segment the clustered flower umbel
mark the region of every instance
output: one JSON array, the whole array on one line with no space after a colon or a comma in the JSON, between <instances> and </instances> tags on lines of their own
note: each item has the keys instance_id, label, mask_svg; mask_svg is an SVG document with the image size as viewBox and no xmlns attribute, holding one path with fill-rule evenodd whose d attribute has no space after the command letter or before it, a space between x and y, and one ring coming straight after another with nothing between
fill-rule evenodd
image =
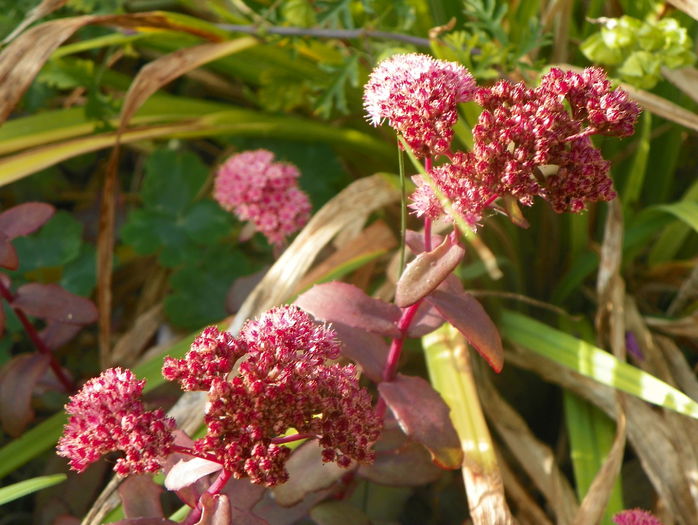
<instances>
[{"instance_id":1,"label":"clustered flower umbel","mask_svg":"<svg viewBox=\"0 0 698 525\"><path fill-rule=\"evenodd\" d=\"M318 438L324 460L348 467L352 460L367 462L373 460L372 443L379 438L381 422L374 412L368 392L359 386L355 365L343 366L330 361L339 357L340 346L333 329L315 322L306 312L295 306L282 306L270 310L255 320L246 321L237 338L212 326L204 330L183 359L166 358L163 368L163 377L178 381L183 389L209 392L205 419L207 434L194 443L191 453L219 463L236 478L248 477L256 483L272 486L288 480L285 464L292 450L278 443L279 436L292 427L303 437ZM87 383L66 407L71 417L58 446L59 454L70 458L71 467L79 471L108 451L123 450L127 456L117 461L118 474L157 471L172 449L174 422L159 411L145 412L138 398L145 382L136 380L130 371L111 369Z\"/></svg>"},{"instance_id":2,"label":"clustered flower umbel","mask_svg":"<svg viewBox=\"0 0 698 525\"><path fill-rule=\"evenodd\" d=\"M589 137L598 134L622 137L632 135L640 109L622 90L612 90L604 72L599 68L587 68L581 74L554 68L542 77L540 86L535 88L502 80L489 87L475 88L469 73L461 66L417 54L394 56L380 63L373 72L365 88L364 101L371 122L375 125L386 119L420 157L446 156L448 161L432 169L429 174L439 192L451 203L452 209L474 227L481 218L484 210L499 197L513 198L528 207L536 196L548 201L556 212L581 212L591 202L611 200L616 196L608 174L610 165L593 145ZM474 146L469 152L451 152L450 147L452 133L444 130L445 123L455 124L456 103L472 99L483 108L473 132ZM411 208L418 216L435 219L445 213L441 201L430 185L420 177L414 177L418 187L412 198ZM442 138L434 148L432 137ZM438 100L438 114L431 109Z\"/></svg>"},{"instance_id":3,"label":"clustered flower umbel","mask_svg":"<svg viewBox=\"0 0 698 525\"><path fill-rule=\"evenodd\" d=\"M613 516L613 522L617 525L662 525L658 518L648 512L641 509L631 509L622 511Z\"/></svg>"},{"instance_id":4,"label":"clustered flower umbel","mask_svg":"<svg viewBox=\"0 0 698 525\"><path fill-rule=\"evenodd\" d=\"M282 245L286 237L301 229L308 221L311 210L309 198L298 186L299 170L291 163L274 162L274 154L267 150L260 149L233 155L220 167L215 178L213 196L223 208L234 213L241 220L251 222L259 232L266 236L271 244Z\"/></svg>"}]
</instances>

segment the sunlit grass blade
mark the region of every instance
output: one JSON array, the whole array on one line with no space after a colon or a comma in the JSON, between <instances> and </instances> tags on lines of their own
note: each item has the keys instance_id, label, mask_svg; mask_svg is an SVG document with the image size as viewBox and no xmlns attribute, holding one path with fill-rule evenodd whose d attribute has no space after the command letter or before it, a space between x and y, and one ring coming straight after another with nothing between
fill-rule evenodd
<instances>
[{"instance_id":1,"label":"sunlit grass blade","mask_svg":"<svg viewBox=\"0 0 698 525\"><path fill-rule=\"evenodd\" d=\"M570 455L574 471L578 500L583 500L612 446L615 434L615 425L605 414L593 405L568 391L564 391L563 396L566 427L570 437ZM610 496L602 523L604 525L612 525L611 516L623 509L622 490L620 480L617 480Z\"/></svg>"},{"instance_id":2,"label":"sunlit grass blade","mask_svg":"<svg viewBox=\"0 0 698 525\"><path fill-rule=\"evenodd\" d=\"M683 393L652 375L617 359L612 355L586 342L524 315L513 311L504 311L499 326L503 336L509 340L573 370L598 382L630 394L646 401L680 413L698 419L698 403Z\"/></svg>"},{"instance_id":3,"label":"sunlit grass blade","mask_svg":"<svg viewBox=\"0 0 698 525\"><path fill-rule=\"evenodd\" d=\"M67 474L56 474L52 475L42 476L26 480L4 487L0 488L0 506L22 497L55 485L62 482L67 479Z\"/></svg>"},{"instance_id":4,"label":"sunlit grass blade","mask_svg":"<svg viewBox=\"0 0 698 525\"><path fill-rule=\"evenodd\" d=\"M492 440L480 403L470 363L469 349L463 337L451 326L447 324L422 338L427 366L432 385L441 395L451 410L450 416L460 439L464 455L462 472L474 524L505 523L509 513L504 497L501 477Z\"/></svg>"}]
</instances>

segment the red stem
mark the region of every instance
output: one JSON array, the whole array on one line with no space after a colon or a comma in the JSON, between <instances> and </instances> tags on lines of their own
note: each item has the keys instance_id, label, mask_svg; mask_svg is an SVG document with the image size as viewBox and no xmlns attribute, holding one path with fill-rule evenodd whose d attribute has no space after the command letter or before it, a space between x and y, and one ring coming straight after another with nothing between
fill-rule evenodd
<instances>
[{"instance_id":1,"label":"red stem","mask_svg":"<svg viewBox=\"0 0 698 525\"><path fill-rule=\"evenodd\" d=\"M65 389L66 393L70 394L76 392L76 387L72 380L65 374L52 351L48 348L37 332L36 328L29 320L22 310L12 305L15 297L0 279L0 294L9 304L23 326L25 331L39 353L45 354L49 356L49 365L59 381Z\"/></svg>"},{"instance_id":2,"label":"red stem","mask_svg":"<svg viewBox=\"0 0 698 525\"><path fill-rule=\"evenodd\" d=\"M298 433L287 436L272 438L271 442L276 445L289 443L292 442L304 439L314 439L319 436L313 434L307 433Z\"/></svg>"},{"instance_id":3,"label":"red stem","mask_svg":"<svg viewBox=\"0 0 698 525\"><path fill-rule=\"evenodd\" d=\"M211 495L215 495L219 494L232 476L231 472L224 469L219 474L215 481L210 486L206 493ZM193 509L182 523L182 525L195 525L200 519L203 511L200 500L196 508Z\"/></svg>"},{"instance_id":4,"label":"red stem","mask_svg":"<svg viewBox=\"0 0 698 525\"><path fill-rule=\"evenodd\" d=\"M384 381L388 382L394 380L397 370L405 339L410 326L423 299L421 299L408 307L402 309L402 314L397 324L400 335L392 340L389 352L383 372L382 377ZM432 247L431 238L431 220L425 217L424 224L424 245L425 251L431 251ZM382 418L385 414L387 406L383 398L380 398L376 406L376 413ZM430 172L432 168L432 158L426 157L424 163L425 171Z\"/></svg>"}]
</instances>

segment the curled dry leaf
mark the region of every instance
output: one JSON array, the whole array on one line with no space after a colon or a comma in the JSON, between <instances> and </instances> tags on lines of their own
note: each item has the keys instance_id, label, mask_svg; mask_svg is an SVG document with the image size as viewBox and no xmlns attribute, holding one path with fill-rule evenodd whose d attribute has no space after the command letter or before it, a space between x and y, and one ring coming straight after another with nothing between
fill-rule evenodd
<instances>
[{"instance_id":1,"label":"curled dry leaf","mask_svg":"<svg viewBox=\"0 0 698 525\"><path fill-rule=\"evenodd\" d=\"M408 376L399 373L395 380L378 384L378 389L382 397L395 416L404 432L411 438L425 446L431 452L433 462L442 468L449 469L460 468L463 460L463 453L460 445L460 441L451 421L449 408L440 396L426 380L420 377Z\"/></svg>"},{"instance_id":2,"label":"curled dry leaf","mask_svg":"<svg viewBox=\"0 0 698 525\"><path fill-rule=\"evenodd\" d=\"M465 253L464 248L448 237L432 251L419 253L416 258L407 265L397 284L395 298L396 305L400 307L407 307L425 297L443 282L449 276L462 260Z\"/></svg>"},{"instance_id":3,"label":"curled dry leaf","mask_svg":"<svg viewBox=\"0 0 698 525\"><path fill-rule=\"evenodd\" d=\"M163 491L162 487L154 482L151 476L147 475L132 475L125 479L119 487L118 491L123 505L124 515L128 518L163 518L164 514L160 501L160 495Z\"/></svg>"},{"instance_id":4,"label":"curled dry leaf","mask_svg":"<svg viewBox=\"0 0 698 525\"><path fill-rule=\"evenodd\" d=\"M48 320L71 324L84 325L95 322L97 318L97 309L91 301L82 297L73 294L54 284L29 283L20 287L12 304L15 307L19 308L27 314L36 317Z\"/></svg>"},{"instance_id":5,"label":"curled dry leaf","mask_svg":"<svg viewBox=\"0 0 698 525\"><path fill-rule=\"evenodd\" d=\"M34 412L31 406L31 400L36 384L49 366L50 358L47 354L32 353L17 356L5 365L0 376L0 419L4 431L11 436L15 437L20 435L28 423L34 419Z\"/></svg>"},{"instance_id":6,"label":"curled dry leaf","mask_svg":"<svg viewBox=\"0 0 698 525\"><path fill-rule=\"evenodd\" d=\"M327 463L322 462L321 448L316 441L308 441L294 451L286 465L290 477L287 482L272 489L276 501L279 505L290 507L302 501L306 495L328 488L349 471L333 462Z\"/></svg>"},{"instance_id":7,"label":"curled dry leaf","mask_svg":"<svg viewBox=\"0 0 698 525\"><path fill-rule=\"evenodd\" d=\"M55 208L51 205L39 202L28 202L13 207L0 213L0 232L4 233L8 239L12 240L17 237L30 234L37 230L51 218L55 212Z\"/></svg>"},{"instance_id":8,"label":"curled dry leaf","mask_svg":"<svg viewBox=\"0 0 698 525\"><path fill-rule=\"evenodd\" d=\"M341 322L352 327L361 329L375 334L392 337L400 337L400 332L397 327L401 314L400 309L394 305L368 296L358 287L340 282L332 282L315 286L297 298L295 304L312 314L318 319L328 322Z\"/></svg>"}]
</instances>

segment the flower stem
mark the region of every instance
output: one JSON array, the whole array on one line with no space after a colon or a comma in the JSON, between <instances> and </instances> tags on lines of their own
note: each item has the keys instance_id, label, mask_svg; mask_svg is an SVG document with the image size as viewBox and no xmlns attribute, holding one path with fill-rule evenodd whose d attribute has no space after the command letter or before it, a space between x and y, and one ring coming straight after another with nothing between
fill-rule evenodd
<instances>
[{"instance_id":1,"label":"flower stem","mask_svg":"<svg viewBox=\"0 0 698 525\"><path fill-rule=\"evenodd\" d=\"M205 493L213 496L219 494L232 476L231 472L224 469L220 473L216 479ZM193 525L200 520L203 510L200 500L196 508L193 509L182 523L184 525Z\"/></svg>"},{"instance_id":2,"label":"flower stem","mask_svg":"<svg viewBox=\"0 0 698 525\"><path fill-rule=\"evenodd\" d=\"M46 345L38 333L35 326L29 320L22 310L12 305L15 297L0 279L0 294L8 303L24 328L29 338L39 353L48 355L50 359L49 365L68 395L76 391L76 387L72 380L66 375L52 352Z\"/></svg>"}]
</instances>

